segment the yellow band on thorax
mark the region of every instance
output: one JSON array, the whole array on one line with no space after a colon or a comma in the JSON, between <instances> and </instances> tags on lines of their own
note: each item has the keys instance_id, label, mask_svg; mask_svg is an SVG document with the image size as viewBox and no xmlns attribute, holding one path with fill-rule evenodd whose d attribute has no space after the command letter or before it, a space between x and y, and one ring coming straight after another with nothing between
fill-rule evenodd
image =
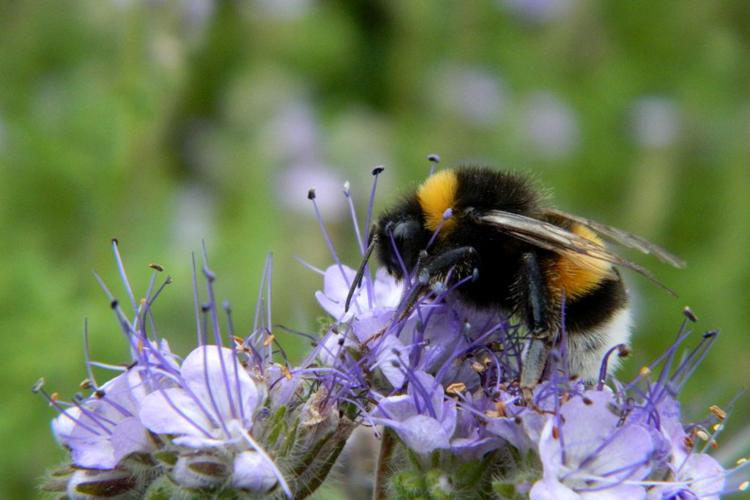
<instances>
[{"instance_id":1,"label":"yellow band on thorax","mask_svg":"<svg viewBox=\"0 0 750 500\"><path fill-rule=\"evenodd\" d=\"M443 223L440 234L444 235L451 231L455 224L455 220L451 218L443 222L443 215L448 208L453 208L456 200L456 194L458 186L458 180L455 171L451 170L442 170L429 177L417 190L417 198L426 220L426 227L434 232Z\"/></svg>"}]
</instances>

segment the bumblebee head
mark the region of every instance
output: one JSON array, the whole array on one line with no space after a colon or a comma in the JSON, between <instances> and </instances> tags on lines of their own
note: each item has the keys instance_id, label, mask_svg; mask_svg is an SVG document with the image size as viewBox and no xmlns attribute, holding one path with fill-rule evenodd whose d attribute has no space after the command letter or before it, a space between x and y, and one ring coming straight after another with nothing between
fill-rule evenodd
<instances>
[{"instance_id":1,"label":"bumblebee head","mask_svg":"<svg viewBox=\"0 0 750 500\"><path fill-rule=\"evenodd\" d=\"M397 206L383 215L378 223L377 240L378 253L381 261L392 275L401 279L406 272L411 272L417 264L421 252L425 250L437 231L443 238L452 231L456 224L456 217L444 218L446 211L453 208L456 203L456 194L459 182L455 171L450 169L438 172L432 175Z\"/></svg>"},{"instance_id":2,"label":"bumblebee head","mask_svg":"<svg viewBox=\"0 0 750 500\"><path fill-rule=\"evenodd\" d=\"M403 208L386 214L380 220L376 231L377 243L377 249L380 260L386 267L389 273L399 279L403 278L405 272L411 272L417 264L420 254L428 245L432 232L424 227L421 213L412 213Z\"/></svg>"}]
</instances>

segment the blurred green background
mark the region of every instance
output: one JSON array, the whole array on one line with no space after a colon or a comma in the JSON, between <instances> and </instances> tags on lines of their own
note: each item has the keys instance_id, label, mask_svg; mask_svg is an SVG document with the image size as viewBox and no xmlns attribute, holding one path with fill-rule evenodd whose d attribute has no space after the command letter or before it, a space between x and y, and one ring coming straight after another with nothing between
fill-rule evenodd
<instances>
[{"instance_id":1,"label":"blurred green background","mask_svg":"<svg viewBox=\"0 0 750 500\"><path fill-rule=\"evenodd\" d=\"M340 187L350 179L360 215L364 214L373 165L385 165L375 209L380 209L427 174L426 154L440 153L444 166L472 162L528 171L550 189L559 207L631 230L668 247L688 260L688 269L676 271L646 257L633 256L679 293L677 301L636 275L629 275L638 317L628 374L669 346L688 303L701 319L697 329L721 328L722 336L683 397L687 414L700 419L710 404L727 404L750 380L747 331L750 320L750 3L743 1L669 1L521 0L408 2L308 0L60 1L0 2L0 328L4 343L0 353L0 498L28 497L41 473L64 457L48 430L53 411L29 393L32 383L43 374L50 389L69 397L85 375L82 360L82 320L88 317L94 358L112 363L127 361L127 349L91 270L95 268L122 299L109 241L117 236L135 290L144 293L152 261L163 265L176 280L155 306L158 329L184 355L194 340L189 258L205 237L221 298L231 298L240 332L248 330L265 253L274 251L274 320L296 329L315 330L319 314L312 297L320 278L293 261L296 254L321 267L330 262L305 195L313 185L341 254L354 266L357 254ZM750 449L750 397L741 398L718 452L725 463ZM295 338L285 338L287 348L298 355L307 347Z\"/></svg>"}]
</instances>

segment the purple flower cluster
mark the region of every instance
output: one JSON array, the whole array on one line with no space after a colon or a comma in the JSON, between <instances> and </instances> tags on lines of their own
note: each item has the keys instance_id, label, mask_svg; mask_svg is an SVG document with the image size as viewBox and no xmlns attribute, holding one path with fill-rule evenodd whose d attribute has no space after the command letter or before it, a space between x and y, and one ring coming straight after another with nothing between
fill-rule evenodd
<instances>
[{"instance_id":1,"label":"purple flower cluster","mask_svg":"<svg viewBox=\"0 0 750 500\"><path fill-rule=\"evenodd\" d=\"M356 371L371 374L367 399L373 403L364 421L391 429L411 452L424 458L438 450L445 457L473 460L496 454L506 456L509 449L536 457L538 479L529 486L531 499L616 498L716 498L727 490L728 471L701 449L700 443L715 443L714 429L721 430L724 413L715 407L712 419L699 425L682 425L676 394L715 340L715 333L706 334L698 346L675 367L675 356L688 335L688 319L670 350L631 384L624 385L613 378L610 385L591 387L565 376L565 353L556 353L557 368L551 377L538 385L529 399L518 386L524 339L517 326L496 315L482 314L450 301L448 287L418 301L411 311L402 311L402 298L409 295L409 283L402 287L382 272L355 293L353 304L360 309L357 314L344 313L343 306L355 271L334 265L325 272L323 291L318 293L320 304L338 321L324 339L325 353L320 359L346 372L346 359L356 360ZM650 375L661 367L658 378ZM623 355L622 349L609 355Z\"/></svg>"},{"instance_id":2,"label":"purple flower cluster","mask_svg":"<svg viewBox=\"0 0 750 500\"><path fill-rule=\"evenodd\" d=\"M550 374L529 395L518 385L527 339L524 329L499 313L474 310L453 299L453 290L463 283L435 285L427 295L417 294L423 285L417 276L407 276L400 283L380 269L372 279L367 272L362 285L353 290L348 311L345 306L356 272L340 262L332 250L336 263L323 272L323 290L317 293L318 302L336 320L317 351L320 363L333 367L354 389L346 397L357 400L364 423L389 428L409 451L417 466L439 463L447 470L456 463L484 460L495 456L485 470L498 484L514 482L515 493L528 493L533 499L599 498L715 498L730 490L729 471L704 452L723 427L724 411L712 406L711 418L699 424L683 425L676 397L717 336L712 332L705 334L699 344L677 364L675 360L688 335L693 314L688 312L673 346L651 366L644 368L637 380L625 385L609 374L608 365L614 366L628 352L624 345L615 347L602 361L601 382L593 388L568 376L566 350L553 351ZM530 455L531 473L498 464L512 457Z\"/></svg>"},{"instance_id":3,"label":"purple flower cluster","mask_svg":"<svg viewBox=\"0 0 750 500\"><path fill-rule=\"evenodd\" d=\"M135 300L114 241L115 254L133 311L132 319L108 289L104 287L130 349L132 360L127 366L111 366L86 359L89 376L81 386L92 391L90 397L76 396L68 403L45 391L41 380L35 387L60 414L51 424L56 439L71 452L71 468L56 472L46 488L77 498L82 495L103 496L114 494L137 496L159 491L169 496L195 491L221 491L225 489L264 494L274 489L290 499L302 485L292 479L286 479L282 468L315 469L316 463L295 463L295 457L318 444L319 436L340 423L332 405L324 405L304 374L293 374L287 365L274 362L274 339L270 317L270 288L261 286L254 330L245 338L233 336L230 306L225 305L227 330L222 331L213 285L214 275L204 264L203 272L207 283L208 301L201 305L196 284L195 297L198 346L182 360L170 351L167 341L156 336L151 305L170 281L169 277L155 290L156 272L143 300ZM94 379L95 366L120 373L100 386ZM298 397L304 389L315 396L306 402ZM269 258L263 282L268 283L271 271ZM331 445L317 449L331 453Z\"/></svg>"}]
</instances>

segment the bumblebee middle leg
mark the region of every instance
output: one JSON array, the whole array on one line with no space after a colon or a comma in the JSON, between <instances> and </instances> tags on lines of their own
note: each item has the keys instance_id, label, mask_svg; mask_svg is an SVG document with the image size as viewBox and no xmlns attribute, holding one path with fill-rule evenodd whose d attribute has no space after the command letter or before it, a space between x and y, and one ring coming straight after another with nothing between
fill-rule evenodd
<instances>
[{"instance_id":1,"label":"bumblebee middle leg","mask_svg":"<svg viewBox=\"0 0 750 500\"><path fill-rule=\"evenodd\" d=\"M523 268L521 275L521 291L524 302L524 309L526 324L529 330L530 340L523 362L520 378L520 384L522 388L528 388L536 385L543 375L551 347L552 336L549 327L550 322L549 313L549 293L535 253L528 252L522 255Z\"/></svg>"}]
</instances>

